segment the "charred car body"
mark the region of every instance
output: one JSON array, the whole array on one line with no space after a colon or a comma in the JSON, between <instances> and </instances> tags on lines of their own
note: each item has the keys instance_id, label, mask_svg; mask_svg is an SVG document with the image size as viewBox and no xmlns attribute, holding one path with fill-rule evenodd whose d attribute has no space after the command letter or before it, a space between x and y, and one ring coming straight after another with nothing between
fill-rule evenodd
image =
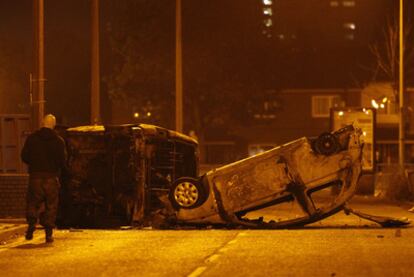
<instances>
[{"instance_id":1,"label":"charred car body","mask_svg":"<svg viewBox=\"0 0 414 277\"><path fill-rule=\"evenodd\" d=\"M69 164L69 177L63 182L61 216L62 225L99 225L106 220L116 218L127 224L162 226L173 226L177 224L217 224L231 226L244 226L250 228L283 228L300 226L320 220L341 210L355 192L361 171L362 149L363 145L360 140L361 130L351 125L331 133L325 133L316 138L302 138L257 155L210 171L198 177L198 163L197 142L191 138L169 130L149 125L123 125L110 127L94 126L67 129L66 139L70 155ZM283 207L283 203L292 203L300 207L301 214L283 218L278 215L276 219L267 222L262 219L252 219L248 216L270 206ZM337 193L322 201L320 205L316 196L320 191L336 187Z\"/></svg>"},{"instance_id":2,"label":"charred car body","mask_svg":"<svg viewBox=\"0 0 414 277\"><path fill-rule=\"evenodd\" d=\"M141 224L151 224L151 214L160 208L159 198L163 195L168 195L170 183L183 176L198 177L198 153L197 142L192 138L173 131L151 125L137 124L113 126L84 126L67 129L64 133L69 155L68 162L68 173L63 177L58 225L63 226L79 226L98 227L110 224L129 224L133 222Z\"/></svg>"}]
</instances>

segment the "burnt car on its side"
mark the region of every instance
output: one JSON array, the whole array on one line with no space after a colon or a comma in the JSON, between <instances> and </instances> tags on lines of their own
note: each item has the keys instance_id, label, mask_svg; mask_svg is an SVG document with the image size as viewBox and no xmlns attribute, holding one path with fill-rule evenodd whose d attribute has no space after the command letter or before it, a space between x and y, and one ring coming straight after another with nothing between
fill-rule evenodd
<instances>
[{"instance_id":1,"label":"burnt car on its side","mask_svg":"<svg viewBox=\"0 0 414 277\"><path fill-rule=\"evenodd\" d=\"M145 124L128 124L109 126L83 126L66 129L63 134L68 150L68 167L62 179L59 214L57 222L60 227L101 227L110 225L129 224L133 223L151 225L154 218L153 213L159 210L163 205L160 199L168 199L171 183L182 176L196 178L198 174L198 146L197 141L190 137L164 128Z\"/></svg>"}]
</instances>

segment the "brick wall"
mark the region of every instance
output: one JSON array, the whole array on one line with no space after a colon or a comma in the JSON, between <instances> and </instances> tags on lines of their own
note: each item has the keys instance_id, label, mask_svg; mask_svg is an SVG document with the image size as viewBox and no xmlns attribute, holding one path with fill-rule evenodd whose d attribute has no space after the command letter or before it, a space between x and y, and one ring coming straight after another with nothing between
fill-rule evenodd
<instances>
[{"instance_id":1,"label":"brick wall","mask_svg":"<svg viewBox=\"0 0 414 277\"><path fill-rule=\"evenodd\" d=\"M20 218L25 217L25 200L28 181L28 175L22 174L0 174L0 218L14 217L18 217Z\"/></svg>"}]
</instances>

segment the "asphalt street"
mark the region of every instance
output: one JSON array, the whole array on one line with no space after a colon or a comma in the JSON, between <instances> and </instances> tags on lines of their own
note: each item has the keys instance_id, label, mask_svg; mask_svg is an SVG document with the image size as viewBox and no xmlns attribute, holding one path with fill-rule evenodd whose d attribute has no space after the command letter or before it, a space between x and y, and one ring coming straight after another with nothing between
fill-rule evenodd
<instances>
[{"instance_id":1,"label":"asphalt street","mask_svg":"<svg viewBox=\"0 0 414 277\"><path fill-rule=\"evenodd\" d=\"M0 276L7 276L197 276L413 276L414 268L414 228L382 228L373 223L354 216L347 216L341 212L335 216L301 229L289 230L229 230L225 229L167 230L138 229L118 230L57 230L53 245L45 245L43 230L38 230L33 241L26 241L21 237L8 242L0 248ZM379 203L361 203L353 206L364 211L383 215L414 218L414 214L407 212L405 207Z\"/></svg>"}]
</instances>

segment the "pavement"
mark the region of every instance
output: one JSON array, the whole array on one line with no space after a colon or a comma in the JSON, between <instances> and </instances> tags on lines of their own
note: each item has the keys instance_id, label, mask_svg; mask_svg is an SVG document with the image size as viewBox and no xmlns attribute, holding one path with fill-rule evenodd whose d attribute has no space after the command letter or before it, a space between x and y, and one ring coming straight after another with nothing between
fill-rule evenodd
<instances>
[{"instance_id":1,"label":"pavement","mask_svg":"<svg viewBox=\"0 0 414 277\"><path fill-rule=\"evenodd\" d=\"M3 218L5 219L0 219L0 245L3 245L7 243L7 241L15 239L24 235L25 233L26 228L25 219L21 218Z\"/></svg>"},{"instance_id":2,"label":"pavement","mask_svg":"<svg viewBox=\"0 0 414 277\"><path fill-rule=\"evenodd\" d=\"M381 216L386 216L398 218L409 216L410 219L414 219L414 211L409 212L410 209L414 207L414 203L410 202L404 202L392 201L372 196L355 195L350 201L348 206L354 209ZM5 245L10 241L24 236L27 226L24 218L0 218L0 245ZM331 221L335 220L335 215L334 215L318 223L318 222L311 225L321 224L329 226ZM345 226L347 223L341 216L341 221ZM38 224L37 229L42 228ZM414 224L412 221L411 226Z\"/></svg>"}]
</instances>

